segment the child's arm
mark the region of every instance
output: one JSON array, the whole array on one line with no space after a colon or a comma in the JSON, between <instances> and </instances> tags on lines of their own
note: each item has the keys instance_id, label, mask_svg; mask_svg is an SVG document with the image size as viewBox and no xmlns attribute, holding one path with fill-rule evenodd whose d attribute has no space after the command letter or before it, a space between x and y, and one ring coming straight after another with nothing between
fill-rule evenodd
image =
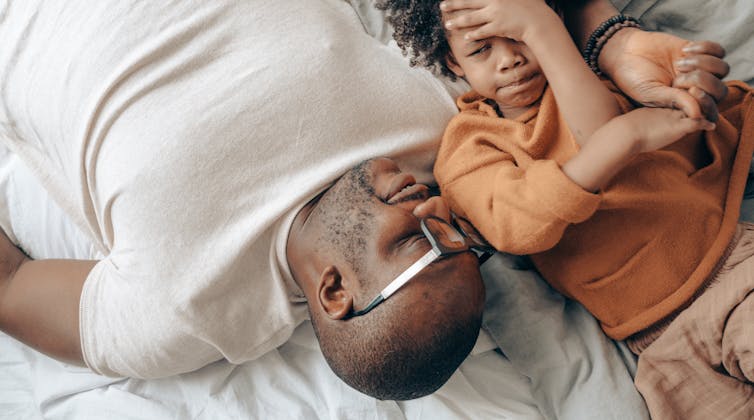
<instances>
[{"instance_id":1,"label":"child's arm","mask_svg":"<svg viewBox=\"0 0 754 420\"><path fill-rule=\"evenodd\" d=\"M33 261L23 255L0 230L0 330L14 337L37 350L63 361L80 365L84 364L80 342L79 323L79 301L84 282L96 261L52 260Z\"/></svg>"},{"instance_id":2,"label":"child's arm","mask_svg":"<svg viewBox=\"0 0 754 420\"><path fill-rule=\"evenodd\" d=\"M479 27L469 32L466 36L476 40L497 36L512 38L526 43L537 58L544 73L553 91L557 104L575 139L581 146L600 127L614 117L620 114L620 109L613 95L589 68L582 58L560 18L541 0L445 0L441 7L447 11L466 9L472 10L449 21L452 29Z\"/></svg>"},{"instance_id":3,"label":"child's arm","mask_svg":"<svg viewBox=\"0 0 754 420\"><path fill-rule=\"evenodd\" d=\"M643 152L658 150L673 143L686 135L697 131L714 129L714 124L703 119L693 119L686 117L683 111L664 108L640 108L613 119L598 129L589 139L577 154L562 166L562 170L568 177L587 191L598 191L636 155Z\"/></svg>"},{"instance_id":4,"label":"child's arm","mask_svg":"<svg viewBox=\"0 0 754 420\"><path fill-rule=\"evenodd\" d=\"M568 226L588 220L600 206L602 196L590 193L605 186L607 182L639 153L664 147L688 133L703 129L712 124L703 120L684 118L682 111L660 108L642 108L615 118L596 131L577 154L561 166L554 160L534 159L513 140L499 131L500 123L480 113L461 113L449 123L438 153L434 173L443 195L453 209L473 223L490 243L501 251L517 254L533 254L548 250L559 242Z\"/></svg>"}]
</instances>

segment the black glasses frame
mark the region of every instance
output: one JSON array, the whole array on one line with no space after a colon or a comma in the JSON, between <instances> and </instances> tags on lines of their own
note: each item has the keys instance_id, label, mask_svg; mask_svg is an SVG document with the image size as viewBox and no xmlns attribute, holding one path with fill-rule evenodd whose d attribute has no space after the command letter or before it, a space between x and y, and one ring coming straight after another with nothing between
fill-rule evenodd
<instances>
[{"instance_id":1,"label":"black glasses frame","mask_svg":"<svg viewBox=\"0 0 754 420\"><path fill-rule=\"evenodd\" d=\"M392 281L363 309L349 313L344 319L361 316L369 312L389 297L413 278L422 270L440 258L464 252L473 251L476 255L481 266L488 258L494 254L495 250L467 220L457 217L453 217L453 223L449 223L441 218L429 215L421 220L420 224L422 231L433 248L429 251ZM456 236L451 239L448 234Z\"/></svg>"}]
</instances>

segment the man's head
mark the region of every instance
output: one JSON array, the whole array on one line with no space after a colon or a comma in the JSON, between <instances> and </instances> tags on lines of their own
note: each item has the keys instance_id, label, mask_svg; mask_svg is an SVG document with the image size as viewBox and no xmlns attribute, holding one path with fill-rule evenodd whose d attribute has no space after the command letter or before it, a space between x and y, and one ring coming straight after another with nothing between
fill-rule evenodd
<instances>
[{"instance_id":1,"label":"man's head","mask_svg":"<svg viewBox=\"0 0 754 420\"><path fill-rule=\"evenodd\" d=\"M387 10L388 20L394 27L394 37L404 52L411 55L411 65L419 64L452 78L463 77L477 93L496 102L503 115L513 117L536 103L544 91L546 80L535 56L525 44L508 38L494 37L478 41L470 41L463 38L469 29L448 31L444 27L444 22L469 10L462 10L449 13L439 11L439 1L433 0L407 2L385 0L378 2L378 7Z\"/></svg>"},{"instance_id":2,"label":"man's head","mask_svg":"<svg viewBox=\"0 0 754 420\"><path fill-rule=\"evenodd\" d=\"M306 295L313 324L324 355L334 372L347 383L360 391L381 399L410 399L429 394L444 384L474 345L480 327L484 293L475 254L467 252L440 259L421 271L387 300L363 316L349 317L355 310L363 309L390 282L430 250L431 246L420 229L420 218L432 215L448 220L449 212L441 197L430 198L426 186L415 184L412 176L401 173L391 160L375 159L364 163L350 171L330 188L307 205L296 217L288 241L288 257L294 277Z\"/></svg>"}]
</instances>

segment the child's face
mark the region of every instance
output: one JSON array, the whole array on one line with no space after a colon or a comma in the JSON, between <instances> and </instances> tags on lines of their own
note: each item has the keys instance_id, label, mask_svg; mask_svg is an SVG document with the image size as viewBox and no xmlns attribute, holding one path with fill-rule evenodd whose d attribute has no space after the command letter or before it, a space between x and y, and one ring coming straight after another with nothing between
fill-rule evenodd
<instances>
[{"instance_id":1,"label":"child's face","mask_svg":"<svg viewBox=\"0 0 754 420\"><path fill-rule=\"evenodd\" d=\"M452 56L446 58L447 65L457 76L465 78L477 93L496 102L504 116L512 118L534 105L541 97L546 85L546 79L535 56L525 44L508 38L495 37L479 41L468 41L464 39L465 30L446 32ZM444 21L449 17L444 15Z\"/></svg>"}]
</instances>

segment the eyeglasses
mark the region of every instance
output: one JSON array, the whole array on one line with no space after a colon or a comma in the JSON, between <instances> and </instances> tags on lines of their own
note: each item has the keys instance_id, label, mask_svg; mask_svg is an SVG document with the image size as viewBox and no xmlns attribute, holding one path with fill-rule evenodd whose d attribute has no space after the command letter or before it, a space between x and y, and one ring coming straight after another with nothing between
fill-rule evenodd
<instances>
[{"instance_id":1,"label":"eyeglasses","mask_svg":"<svg viewBox=\"0 0 754 420\"><path fill-rule=\"evenodd\" d=\"M343 319L346 319L366 314L388 298L425 268L439 258L469 251L474 251L478 257L480 265L486 261L490 256L494 254L495 250L467 220L457 217L453 217L453 225L442 219L434 216L429 216L421 220L421 229L432 246L431 250L409 267L390 283L362 310L353 311Z\"/></svg>"}]
</instances>

